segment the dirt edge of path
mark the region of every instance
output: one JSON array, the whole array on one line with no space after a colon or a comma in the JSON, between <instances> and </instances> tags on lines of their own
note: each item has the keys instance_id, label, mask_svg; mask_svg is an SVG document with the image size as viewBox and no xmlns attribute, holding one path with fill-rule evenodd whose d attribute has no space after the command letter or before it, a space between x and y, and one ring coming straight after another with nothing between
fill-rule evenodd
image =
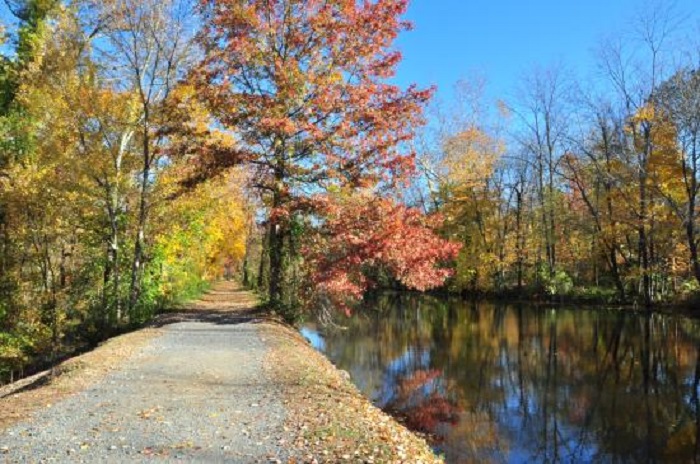
<instances>
[{"instance_id":1,"label":"dirt edge of path","mask_svg":"<svg viewBox=\"0 0 700 464\"><path fill-rule=\"evenodd\" d=\"M0 432L17 423L27 419L32 412L49 407L66 397L84 390L121 366L151 341L162 334L161 330L154 328L146 328L109 339L91 351L64 361L54 368L53 376L47 371L15 383L3 386L0 390L0 426Z\"/></svg>"},{"instance_id":2,"label":"dirt edge of path","mask_svg":"<svg viewBox=\"0 0 700 464\"><path fill-rule=\"evenodd\" d=\"M267 322L261 325L261 333L270 346L265 365L273 377L286 385L284 403L288 413L286 426L296 438L290 445L304 462L413 463L444 463L443 459L435 454L425 440L409 430L393 418L376 407L352 384L347 373L338 369L321 353L316 350L294 329L283 324Z\"/></svg>"}]
</instances>

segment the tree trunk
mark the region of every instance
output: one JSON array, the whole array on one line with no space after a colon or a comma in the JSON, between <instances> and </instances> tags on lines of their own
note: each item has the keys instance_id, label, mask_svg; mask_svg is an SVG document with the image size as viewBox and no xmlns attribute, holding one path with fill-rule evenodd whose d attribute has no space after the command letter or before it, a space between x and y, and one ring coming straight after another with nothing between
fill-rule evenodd
<instances>
[{"instance_id":1,"label":"tree trunk","mask_svg":"<svg viewBox=\"0 0 700 464\"><path fill-rule=\"evenodd\" d=\"M249 222L248 233L246 241L246 247L245 252L242 272L243 276L243 285L248 288L252 287L253 283L251 277L250 269L251 252L251 248L253 244L254 225L255 223L252 218Z\"/></svg>"},{"instance_id":2,"label":"tree trunk","mask_svg":"<svg viewBox=\"0 0 700 464\"><path fill-rule=\"evenodd\" d=\"M0 300L10 304L14 296L13 286L10 275L10 269L12 265L13 252L10 239L9 228L6 221L6 216L2 206L0 203Z\"/></svg>"},{"instance_id":3,"label":"tree trunk","mask_svg":"<svg viewBox=\"0 0 700 464\"><path fill-rule=\"evenodd\" d=\"M284 250L285 234L283 226L278 219L270 222L269 239L269 301L274 306L279 306L283 304L284 290L283 280L284 276Z\"/></svg>"},{"instance_id":4,"label":"tree trunk","mask_svg":"<svg viewBox=\"0 0 700 464\"><path fill-rule=\"evenodd\" d=\"M640 268L642 275L642 297L646 307L650 307L652 303L650 267L649 248L646 224L647 218L647 205L646 176L642 175L640 179L640 185L639 189L640 197L640 213L638 231L638 250L640 261Z\"/></svg>"},{"instance_id":5,"label":"tree trunk","mask_svg":"<svg viewBox=\"0 0 700 464\"><path fill-rule=\"evenodd\" d=\"M688 221L686 228L688 242L691 259L691 264L693 271L695 277L698 283L700 283L700 263L698 247L698 243L696 237L696 232L693 218Z\"/></svg>"},{"instance_id":6,"label":"tree trunk","mask_svg":"<svg viewBox=\"0 0 700 464\"><path fill-rule=\"evenodd\" d=\"M549 124L547 127L548 161L548 210L547 232L548 242L548 249L550 278L554 277L556 270L557 263L556 244L557 239L556 234L555 200L554 193L554 172L555 168L554 157L554 148L551 139Z\"/></svg>"},{"instance_id":7,"label":"tree trunk","mask_svg":"<svg viewBox=\"0 0 700 464\"><path fill-rule=\"evenodd\" d=\"M110 318L109 315L111 311L110 308L110 284L112 281L112 273L113 269L111 247L108 242L105 252L105 262L103 274L102 308L103 313L100 318L104 330L107 326Z\"/></svg>"},{"instance_id":8,"label":"tree trunk","mask_svg":"<svg viewBox=\"0 0 700 464\"><path fill-rule=\"evenodd\" d=\"M286 259L284 250L288 232L287 220L280 216L281 209L285 206L287 198L282 186L285 180L286 176L284 164L284 149L283 147L277 155L277 163L274 174L275 182L268 234L269 268L269 301L272 306L276 308L283 308L286 301L285 296Z\"/></svg>"},{"instance_id":9,"label":"tree trunk","mask_svg":"<svg viewBox=\"0 0 700 464\"><path fill-rule=\"evenodd\" d=\"M523 258L524 250L522 224L523 193L519 188L516 192L516 242L517 250L516 249L517 256L517 290L518 294L522 294L523 286Z\"/></svg>"},{"instance_id":10,"label":"tree trunk","mask_svg":"<svg viewBox=\"0 0 700 464\"><path fill-rule=\"evenodd\" d=\"M697 232L695 224L696 216L696 194L698 190L697 173L697 163L693 162L692 176L690 180L690 186L688 190L688 204L687 208L688 216L686 222L686 232L690 255L690 263L696 280L700 285L700 261L698 247ZM693 160L697 159L696 153L693 153Z\"/></svg>"},{"instance_id":11,"label":"tree trunk","mask_svg":"<svg viewBox=\"0 0 700 464\"><path fill-rule=\"evenodd\" d=\"M118 193L115 186L115 192L110 200L112 203L109 209L108 213L110 217L110 227L109 254L112 266L112 297L114 306L114 310L117 324L121 323L123 318L121 302L120 287L120 278L121 276L119 258L119 239L118 210L119 206L118 197Z\"/></svg>"},{"instance_id":12,"label":"tree trunk","mask_svg":"<svg viewBox=\"0 0 700 464\"><path fill-rule=\"evenodd\" d=\"M149 114L147 106L144 110L143 143L143 170L140 188L139 209L137 228L134 247L134 253L132 265L128 311L132 314L141 296L141 285L144 263L144 253L145 231L148 213L148 192L149 178L151 174L150 138L149 129Z\"/></svg>"},{"instance_id":13,"label":"tree trunk","mask_svg":"<svg viewBox=\"0 0 700 464\"><path fill-rule=\"evenodd\" d=\"M621 277L619 270L619 265L617 259L617 252L615 246L610 246L609 260L610 268L612 277L620 298L620 300L624 302L626 298L625 289Z\"/></svg>"},{"instance_id":14,"label":"tree trunk","mask_svg":"<svg viewBox=\"0 0 700 464\"><path fill-rule=\"evenodd\" d=\"M653 300L651 275L650 246L647 229L648 217L648 190L647 186L648 170L648 163L651 158L653 149L651 129L648 125L642 128L642 134L644 146L639 163L639 214L638 237L638 248L642 277L642 296L644 304L647 308L651 307Z\"/></svg>"},{"instance_id":15,"label":"tree trunk","mask_svg":"<svg viewBox=\"0 0 700 464\"><path fill-rule=\"evenodd\" d=\"M610 240L609 251L610 270L621 301L625 302L626 294L620 271L617 257L618 253L618 245L616 236L617 226L617 222L614 218L615 216L612 199L612 187L609 181L605 181L607 214L612 230L612 236ZM609 169L607 173L611 173ZM608 170L609 168L609 161L608 163Z\"/></svg>"},{"instance_id":16,"label":"tree trunk","mask_svg":"<svg viewBox=\"0 0 700 464\"><path fill-rule=\"evenodd\" d=\"M260 292L265 288L266 262L269 258L269 230L270 228L269 223L265 225L263 235L261 238L261 243L260 258L257 279L257 287Z\"/></svg>"}]
</instances>

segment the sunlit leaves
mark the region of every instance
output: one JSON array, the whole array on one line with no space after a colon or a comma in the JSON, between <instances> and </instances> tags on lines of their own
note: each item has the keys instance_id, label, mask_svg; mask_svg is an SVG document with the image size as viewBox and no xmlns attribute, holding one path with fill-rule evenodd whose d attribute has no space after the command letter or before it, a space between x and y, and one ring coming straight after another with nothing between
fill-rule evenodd
<instances>
[{"instance_id":1,"label":"sunlit leaves","mask_svg":"<svg viewBox=\"0 0 700 464\"><path fill-rule=\"evenodd\" d=\"M440 218L427 218L418 211L395 203L390 200L362 194L344 198L334 198L324 204L326 217L319 237L312 237L305 249L310 268L310 277L314 286L314 298L328 298L347 310L347 304L359 300L372 282L366 271L370 269L381 269L408 288L423 291L440 286L453 273L446 265L455 258L460 246L438 236L434 230Z\"/></svg>"},{"instance_id":2,"label":"sunlit leaves","mask_svg":"<svg viewBox=\"0 0 700 464\"><path fill-rule=\"evenodd\" d=\"M244 182L244 177L241 171L235 171L227 175L218 177L200 185L195 189L171 199L159 209L157 218L158 234L156 240L155 252L158 257L156 264L162 274L160 278L160 290L165 297L176 300L207 281L222 277L226 266L238 267L244 257L250 218L250 211L241 187ZM173 171L173 179L166 179L163 186L166 190L162 193L167 195L168 191L177 191L177 171Z\"/></svg>"}]
</instances>

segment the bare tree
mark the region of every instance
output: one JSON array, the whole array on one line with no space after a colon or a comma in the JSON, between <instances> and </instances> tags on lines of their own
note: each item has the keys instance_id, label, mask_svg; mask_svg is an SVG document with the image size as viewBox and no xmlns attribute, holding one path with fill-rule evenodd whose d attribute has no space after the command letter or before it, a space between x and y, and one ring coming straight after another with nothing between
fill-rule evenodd
<instances>
[{"instance_id":1,"label":"bare tree","mask_svg":"<svg viewBox=\"0 0 700 464\"><path fill-rule=\"evenodd\" d=\"M654 269L653 244L652 240L654 220L651 210L653 185L650 173L650 165L655 149L653 135L657 121L653 118L639 117L647 107L653 103L655 91L666 75L668 50L672 37L679 23L674 9L657 2L646 6L633 22L628 38L604 42L600 51L601 68L616 95L619 106L627 117L624 132L626 136L622 152L623 159L638 187L636 198L629 198L628 205L636 218L638 263L640 274L640 293L646 306L650 306L654 299L653 277Z\"/></svg>"},{"instance_id":2,"label":"bare tree","mask_svg":"<svg viewBox=\"0 0 700 464\"><path fill-rule=\"evenodd\" d=\"M512 111L517 115L524 129L516 138L518 142L523 148L533 168L532 172L535 177L537 208L539 212L539 224L542 230L545 261L550 277L556 272L558 231L556 220L556 204L557 170L564 154L568 127L567 112L565 106L567 92L570 85L568 77L561 66L554 66L546 69L537 69L524 78L517 104L512 107Z\"/></svg>"}]
</instances>

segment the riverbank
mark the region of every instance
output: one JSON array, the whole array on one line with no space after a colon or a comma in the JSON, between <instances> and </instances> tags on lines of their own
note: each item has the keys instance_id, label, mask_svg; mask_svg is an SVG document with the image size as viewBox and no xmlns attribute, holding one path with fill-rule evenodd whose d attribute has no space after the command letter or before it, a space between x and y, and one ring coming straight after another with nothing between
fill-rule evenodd
<instances>
[{"instance_id":1,"label":"riverbank","mask_svg":"<svg viewBox=\"0 0 700 464\"><path fill-rule=\"evenodd\" d=\"M397 288L390 288L377 291L377 293L386 292L393 292L418 295L423 294L439 298L447 298L474 303L494 303L506 305L535 305L545 308L556 308L577 307L585 309L597 309L603 307L610 309L666 314L677 314L700 319L700 294L691 294L677 300L657 301L648 307L635 300L621 301L616 296L615 289L608 289L602 292L582 289L575 293L563 295L550 296L535 292L520 292L513 290L508 290L501 292L480 292L476 293L451 291L445 288L424 292L420 292Z\"/></svg>"},{"instance_id":2,"label":"riverbank","mask_svg":"<svg viewBox=\"0 0 700 464\"><path fill-rule=\"evenodd\" d=\"M46 376L5 387L0 393L0 409L11 412L0 417L0 452L7 461L53 459L65 461L114 460L145 461L155 456L203 461L228 459L237 462L438 462L427 443L375 407L359 393L346 376L306 343L294 330L258 312L254 296L228 283L219 283L201 299L158 319L153 327L117 337L86 354L60 364L54 377Z\"/></svg>"}]
</instances>

